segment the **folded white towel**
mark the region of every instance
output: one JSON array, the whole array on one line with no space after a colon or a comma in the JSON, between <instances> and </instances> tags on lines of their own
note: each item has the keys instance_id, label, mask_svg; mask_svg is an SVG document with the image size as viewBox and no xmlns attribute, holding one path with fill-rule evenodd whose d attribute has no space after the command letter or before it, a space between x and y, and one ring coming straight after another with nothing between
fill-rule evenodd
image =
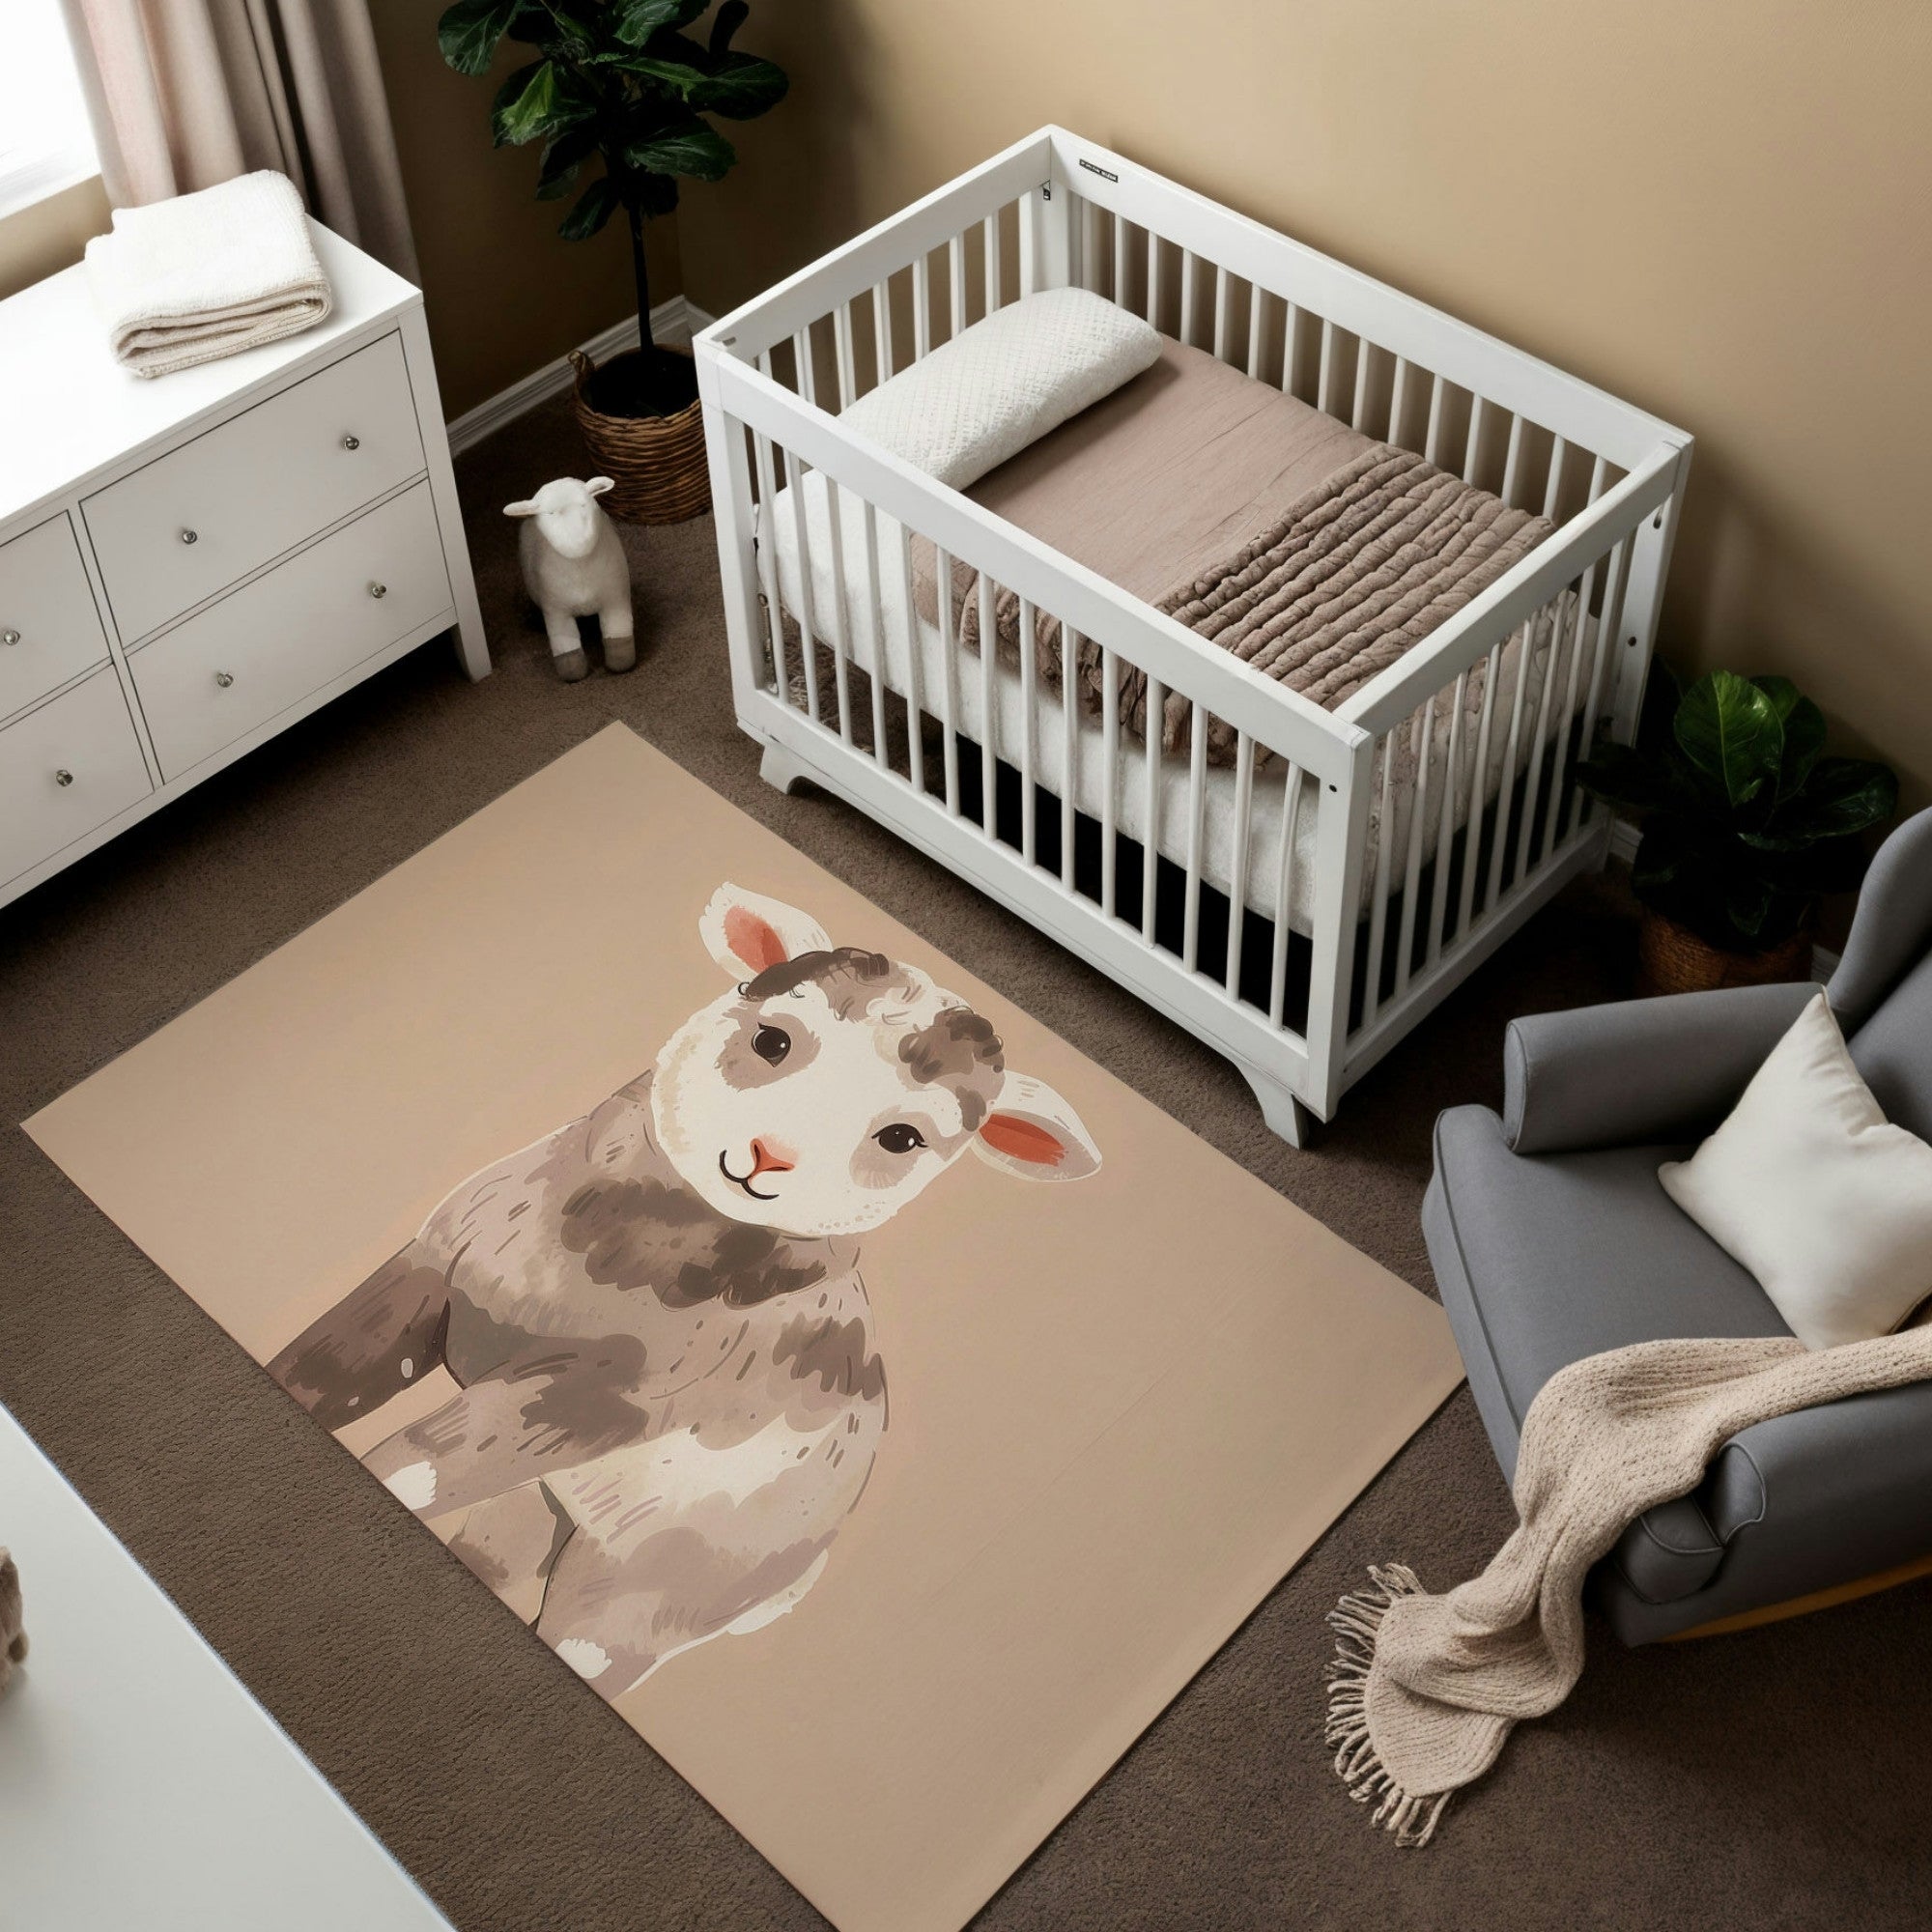
<instances>
[{"instance_id":1,"label":"folded white towel","mask_svg":"<svg viewBox=\"0 0 1932 1932\"><path fill-rule=\"evenodd\" d=\"M84 254L93 301L109 327L114 355L142 377L154 377L218 358L307 329L328 315L333 301L298 194L286 176L262 170L171 200L115 211L112 233L91 240Z\"/></svg>"}]
</instances>

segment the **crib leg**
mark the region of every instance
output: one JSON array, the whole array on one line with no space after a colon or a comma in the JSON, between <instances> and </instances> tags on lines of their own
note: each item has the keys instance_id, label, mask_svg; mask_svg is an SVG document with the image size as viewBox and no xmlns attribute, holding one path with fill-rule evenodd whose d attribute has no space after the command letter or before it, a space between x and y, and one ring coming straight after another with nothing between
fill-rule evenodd
<instances>
[{"instance_id":1,"label":"crib leg","mask_svg":"<svg viewBox=\"0 0 1932 1932\"><path fill-rule=\"evenodd\" d=\"M1242 1065L1240 1068L1260 1105L1265 1124L1292 1147L1301 1149L1307 1145L1310 1118L1304 1106L1288 1087L1272 1076Z\"/></svg>"},{"instance_id":2,"label":"crib leg","mask_svg":"<svg viewBox=\"0 0 1932 1932\"><path fill-rule=\"evenodd\" d=\"M760 765L760 775L764 781L783 793L790 794L800 781L810 777L808 770L784 748L777 744L766 744L763 749Z\"/></svg>"}]
</instances>

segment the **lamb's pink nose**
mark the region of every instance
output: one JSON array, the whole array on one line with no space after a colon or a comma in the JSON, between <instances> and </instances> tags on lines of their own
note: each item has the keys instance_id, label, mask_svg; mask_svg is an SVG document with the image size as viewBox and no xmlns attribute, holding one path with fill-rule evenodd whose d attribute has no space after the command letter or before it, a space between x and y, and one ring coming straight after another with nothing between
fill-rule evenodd
<instances>
[{"instance_id":1,"label":"lamb's pink nose","mask_svg":"<svg viewBox=\"0 0 1932 1932\"><path fill-rule=\"evenodd\" d=\"M753 1179L763 1173L791 1171L796 1165L795 1155L781 1143L769 1142L762 1138L754 1138L751 1144L753 1156L753 1166L748 1179Z\"/></svg>"}]
</instances>

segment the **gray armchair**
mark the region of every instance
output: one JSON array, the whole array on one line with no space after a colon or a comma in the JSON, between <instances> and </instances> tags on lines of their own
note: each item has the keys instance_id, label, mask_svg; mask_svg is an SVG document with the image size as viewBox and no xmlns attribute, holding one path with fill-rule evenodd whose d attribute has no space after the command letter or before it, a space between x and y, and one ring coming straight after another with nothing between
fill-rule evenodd
<instances>
[{"instance_id":1,"label":"gray armchair","mask_svg":"<svg viewBox=\"0 0 1932 1932\"><path fill-rule=\"evenodd\" d=\"M1506 1476L1513 1475L1521 1421L1539 1388L1560 1367L1588 1354L1651 1338L1780 1335L1789 1331L1755 1281L1670 1201L1655 1178L1661 1162L1681 1157L1722 1120L1762 1060L1817 989L1786 984L1640 1001L1517 1020L1505 1039L1505 1115L1470 1105L1441 1115L1422 1227L1479 1409ZM1863 1581L1932 1557L1932 1382L1868 1394L1754 1425L1723 1446L1695 1492L1641 1517L1593 1576L1593 1593L1622 1640L1633 1645ZM1932 810L1899 826L1874 860L1830 995L1859 1068L1890 1120L1932 1141Z\"/></svg>"}]
</instances>

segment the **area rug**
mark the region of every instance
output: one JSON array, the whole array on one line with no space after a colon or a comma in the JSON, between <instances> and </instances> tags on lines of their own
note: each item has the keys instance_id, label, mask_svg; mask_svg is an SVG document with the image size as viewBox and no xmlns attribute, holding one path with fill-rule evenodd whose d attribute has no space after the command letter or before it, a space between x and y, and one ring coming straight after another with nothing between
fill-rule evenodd
<instances>
[{"instance_id":1,"label":"area rug","mask_svg":"<svg viewBox=\"0 0 1932 1932\"><path fill-rule=\"evenodd\" d=\"M557 1697L603 1697L844 1932L952 1932L1001 1885L1453 1389L1462 1372L1440 1311L616 724L520 785L27 1122L40 1147L140 1246L554 1649ZM1317 1684L1283 1688L1306 1700L1316 1748L1321 1697Z\"/></svg>"}]
</instances>

